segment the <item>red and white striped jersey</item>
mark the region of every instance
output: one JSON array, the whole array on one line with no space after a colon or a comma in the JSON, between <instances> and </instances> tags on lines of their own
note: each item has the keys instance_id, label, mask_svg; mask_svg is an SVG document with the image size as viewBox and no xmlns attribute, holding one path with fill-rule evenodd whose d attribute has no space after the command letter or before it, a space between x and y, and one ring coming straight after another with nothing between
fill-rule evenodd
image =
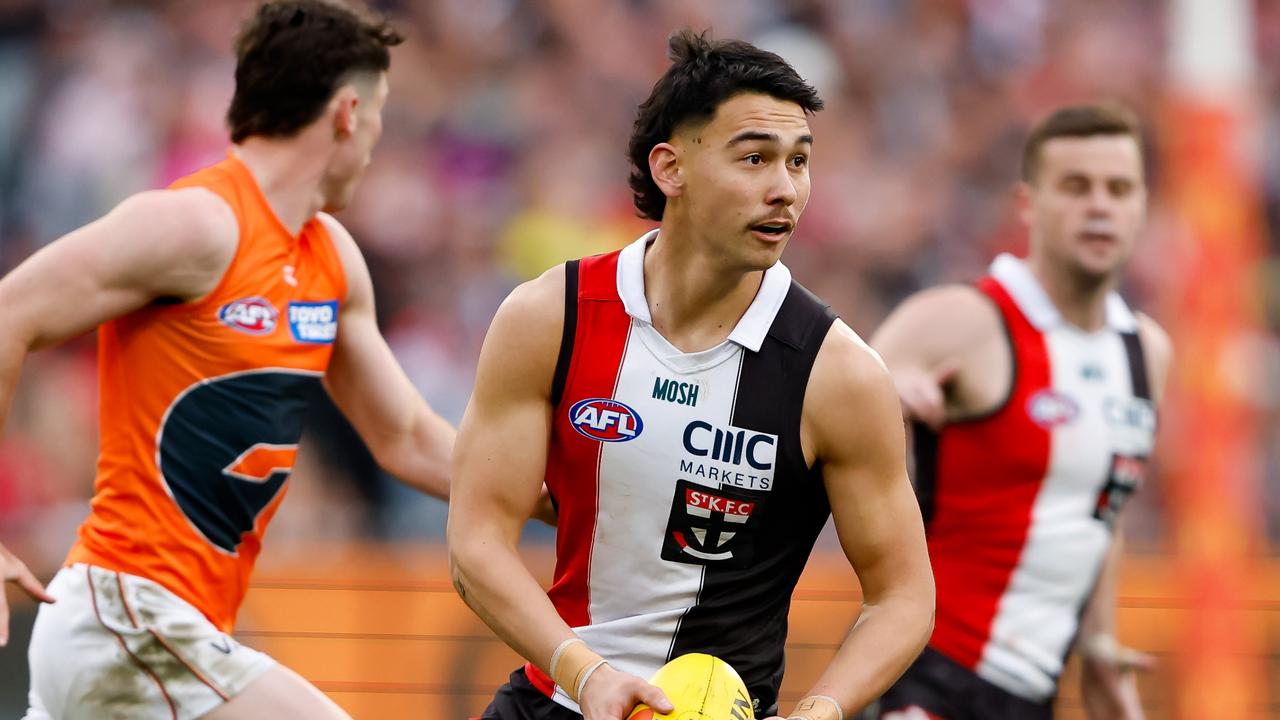
<instances>
[{"instance_id":1,"label":"red and white striped jersey","mask_svg":"<svg viewBox=\"0 0 1280 720\"><path fill-rule=\"evenodd\" d=\"M567 263L565 333L553 388L553 418L545 481L558 507L557 566L549 595L562 618L593 648L618 669L646 678L671 658L693 651L719 655L740 673L761 710L773 708L781 680L787 614L791 593L830 510L820 473L806 466L800 443L800 415L810 369L834 316L778 263L765 272L758 294L723 344L701 352L681 353L652 326L644 288L643 258L653 232L619 252ZM576 710L576 704L531 664L525 668L532 682L559 703Z\"/></svg>"},{"instance_id":2,"label":"red and white striped jersey","mask_svg":"<svg viewBox=\"0 0 1280 720\"><path fill-rule=\"evenodd\" d=\"M931 645L986 680L1017 695L1040 702L1051 698L1111 541L1115 516L1141 482L1154 439L1156 419L1135 317L1117 293L1106 299L1106 327L1090 333L1066 323L1022 260L1002 254L976 287L998 306L1014 357L1011 386L1007 401L987 415L948 423L936 436L923 426L916 426L916 484L925 516L929 550L937 583L937 617Z\"/></svg>"}]
</instances>

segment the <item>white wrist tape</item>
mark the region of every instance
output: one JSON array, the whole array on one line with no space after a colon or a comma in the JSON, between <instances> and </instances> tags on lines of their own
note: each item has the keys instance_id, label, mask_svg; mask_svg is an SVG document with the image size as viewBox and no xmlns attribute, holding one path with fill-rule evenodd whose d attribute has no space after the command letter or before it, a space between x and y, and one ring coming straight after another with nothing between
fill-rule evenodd
<instances>
[{"instance_id":1,"label":"white wrist tape","mask_svg":"<svg viewBox=\"0 0 1280 720\"><path fill-rule=\"evenodd\" d=\"M844 720L844 713L839 703L833 697L818 694L807 696L799 701L792 713L786 720ZM829 708L821 707L820 703L825 703Z\"/></svg>"}]
</instances>

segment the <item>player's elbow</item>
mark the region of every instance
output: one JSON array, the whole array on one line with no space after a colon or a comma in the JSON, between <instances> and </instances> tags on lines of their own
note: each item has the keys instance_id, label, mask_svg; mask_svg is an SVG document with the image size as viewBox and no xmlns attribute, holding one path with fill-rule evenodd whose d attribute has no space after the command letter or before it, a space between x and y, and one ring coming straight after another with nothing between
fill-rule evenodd
<instances>
[{"instance_id":1,"label":"player's elbow","mask_svg":"<svg viewBox=\"0 0 1280 720\"><path fill-rule=\"evenodd\" d=\"M466 513L462 511L458 503L450 504L446 533L446 539L450 572L456 584L469 573L473 573L477 567L482 566L491 545L484 536L484 531L468 521Z\"/></svg>"},{"instance_id":2,"label":"player's elbow","mask_svg":"<svg viewBox=\"0 0 1280 720\"><path fill-rule=\"evenodd\" d=\"M454 588L458 595L465 600L467 595L463 568L464 562L459 559L459 555L455 550L454 544L450 541L448 554L450 578Z\"/></svg>"},{"instance_id":3,"label":"player's elbow","mask_svg":"<svg viewBox=\"0 0 1280 720\"><path fill-rule=\"evenodd\" d=\"M455 518L450 517L447 527L446 534L449 570L451 581L459 596L466 600L467 596L466 588L469 574L478 561L476 549L473 542L464 533L460 532Z\"/></svg>"},{"instance_id":4,"label":"player's elbow","mask_svg":"<svg viewBox=\"0 0 1280 720\"><path fill-rule=\"evenodd\" d=\"M472 592L476 587L486 585L486 570L492 563L495 554L501 551L500 546L492 542L484 533L482 528L469 527L458 516L451 506L449 520L446 531L447 551L451 582L461 598L470 605L472 601Z\"/></svg>"},{"instance_id":5,"label":"player's elbow","mask_svg":"<svg viewBox=\"0 0 1280 720\"><path fill-rule=\"evenodd\" d=\"M865 600L867 606L879 608L881 612L894 617L894 625L903 638L909 638L923 650L932 634L936 616L936 593L932 574L926 563L923 572L901 572L895 578L893 583L878 592L868 594Z\"/></svg>"}]
</instances>

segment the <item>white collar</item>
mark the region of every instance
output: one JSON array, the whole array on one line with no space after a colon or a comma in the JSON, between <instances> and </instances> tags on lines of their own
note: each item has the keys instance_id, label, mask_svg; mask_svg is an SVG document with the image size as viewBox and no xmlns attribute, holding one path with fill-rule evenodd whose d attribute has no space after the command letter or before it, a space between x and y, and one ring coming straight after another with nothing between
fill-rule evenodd
<instances>
[{"instance_id":1,"label":"white collar","mask_svg":"<svg viewBox=\"0 0 1280 720\"><path fill-rule=\"evenodd\" d=\"M753 352L758 352L790 288L792 274L780 260L765 271L761 285L755 297L727 339ZM655 240L659 232L655 229L642 236L621 251L617 268L617 290L627 312L635 320L652 326L652 318L645 295L644 278L644 256L647 246Z\"/></svg>"},{"instance_id":2,"label":"white collar","mask_svg":"<svg viewBox=\"0 0 1280 720\"><path fill-rule=\"evenodd\" d=\"M989 272L1008 292L1022 312L1037 329L1044 331L1068 324L1023 260L1003 252L991 264ZM1106 325L1114 331L1125 333L1137 332L1137 321L1132 312L1117 292L1113 291L1107 294L1105 303Z\"/></svg>"}]
</instances>

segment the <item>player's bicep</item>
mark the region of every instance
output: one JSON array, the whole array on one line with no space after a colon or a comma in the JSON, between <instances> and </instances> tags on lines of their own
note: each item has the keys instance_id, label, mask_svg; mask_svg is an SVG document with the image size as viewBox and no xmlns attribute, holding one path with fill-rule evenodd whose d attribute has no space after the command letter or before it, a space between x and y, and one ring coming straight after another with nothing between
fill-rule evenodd
<instances>
[{"instance_id":1,"label":"player's bicep","mask_svg":"<svg viewBox=\"0 0 1280 720\"><path fill-rule=\"evenodd\" d=\"M455 515L466 524L496 520L509 532L516 532L534 511L540 495L546 458L546 447L549 430L549 409L546 402L526 394L494 393L485 401L473 400L463 417L454 450L454 477L450 500Z\"/></svg>"},{"instance_id":2,"label":"player's bicep","mask_svg":"<svg viewBox=\"0 0 1280 720\"><path fill-rule=\"evenodd\" d=\"M556 364L563 321L563 271L554 271L517 289L498 311L483 345L477 368L475 389L459 429L455 450L450 522L486 522L491 519L499 520L508 532L516 533L536 506L544 478L550 427L550 387Z\"/></svg>"},{"instance_id":3,"label":"player's bicep","mask_svg":"<svg viewBox=\"0 0 1280 720\"><path fill-rule=\"evenodd\" d=\"M238 230L234 217L224 203L202 190L160 191L133 196L103 217L47 245L0 281L0 299L10 319L9 327L25 334L29 344L37 349L83 333L105 321L130 312L164 295L187 301L213 290L234 254Z\"/></svg>"}]
</instances>

